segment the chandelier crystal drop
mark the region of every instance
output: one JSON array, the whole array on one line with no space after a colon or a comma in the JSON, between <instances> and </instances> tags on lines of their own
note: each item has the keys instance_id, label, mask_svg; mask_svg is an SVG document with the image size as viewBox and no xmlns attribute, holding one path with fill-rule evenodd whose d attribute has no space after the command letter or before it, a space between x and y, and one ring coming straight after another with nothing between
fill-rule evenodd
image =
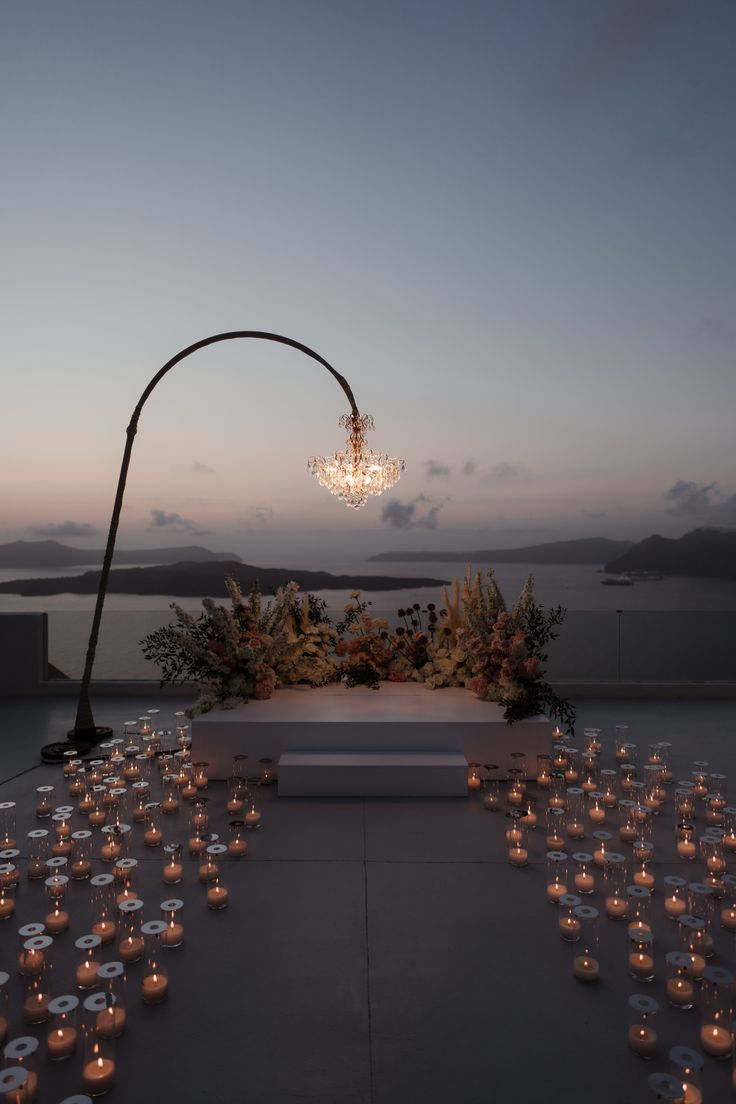
<instances>
[{"instance_id":1,"label":"chandelier crystal drop","mask_svg":"<svg viewBox=\"0 0 736 1104\"><path fill-rule=\"evenodd\" d=\"M320 483L349 507L359 509L366 503L369 495L379 495L394 486L405 469L405 460L365 448L365 432L374 428L373 418L369 415L361 415L356 412L341 416L339 424L348 430L346 449L327 457L311 456L307 463L307 470L314 474Z\"/></svg>"}]
</instances>

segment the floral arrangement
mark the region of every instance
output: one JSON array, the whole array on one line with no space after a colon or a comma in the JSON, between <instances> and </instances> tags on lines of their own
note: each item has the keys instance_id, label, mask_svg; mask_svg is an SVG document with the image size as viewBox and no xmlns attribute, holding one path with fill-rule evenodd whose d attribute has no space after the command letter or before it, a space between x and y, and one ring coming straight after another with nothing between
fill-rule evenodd
<instances>
[{"instance_id":1,"label":"floral arrangement","mask_svg":"<svg viewBox=\"0 0 736 1104\"><path fill-rule=\"evenodd\" d=\"M439 611L430 603L424 611L418 604L398 611L399 623L392 631L386 619L372 616L359 592L353 593L342 618L333 628L325 610L326 604L307 594L300 596L296 582L279 589L272 600L265 602L256 586L245 601L235 580L226 579L231 609L203 600L204 612L195 618L173 603L177 623L155 631L142 642L145 656L160 666L162 682L198 681L200 697L189 712L193 716L217 707L228 708L252 698L269 699L278 687L302 683L313 687L340 680L349 687L364 686L378 690L382 681L422 683L429 688L465 687L481 699L501 704L508 723L545 712L572 731L576 714L571 704L557 695L543 677L547 646L565 615L561 606L547 610L535 600L530 575L514 608L508 611L492 571L472 577L469 571L462 585L456 580L444 595L445 608Z\"/></svg>"}]
</instances>

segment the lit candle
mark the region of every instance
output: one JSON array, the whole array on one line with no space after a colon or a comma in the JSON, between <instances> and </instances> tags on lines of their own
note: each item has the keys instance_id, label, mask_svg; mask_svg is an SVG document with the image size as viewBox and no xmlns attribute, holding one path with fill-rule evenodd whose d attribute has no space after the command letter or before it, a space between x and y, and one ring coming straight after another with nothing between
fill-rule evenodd
<instances>
[{"instance_id":1,"label":"lit candle","mask_svg":"<svg viewBox=\"0 0 736 1104\"><path fill-rule=\"evenodd\" d=\"M146 830L144 834L144 844L149 847L155 847L160 845L162 841L162 830L153 827Z\"/></svg>"},{"instance_id":2,"label":"lit candle","mask_svg":"<svg viewBox=\"0 0 736 1104\"><path fill-rule=\"evenodd\" d=\"M594 982L598 980L599 976L599 965L598 961L590 956L576 956L573 963L573 974L576 979L583 982Z\"/></svg>"},{"instance_id":3,"label":"lit candle","mask_svg":"<svg viewBox=\"0 0 736 1104\"><path fill-rule=\"evenodd\" d=\"M697 851L696 844L690 840L678 840L676 847L678 857L687 860L691 860L695 858Z\"/></svg>"},{"instance_id":4,"label":"lit candle","mask_svg":"<svg viewBox=\"0 0 736 1104\"><path fill-rule=\"evenodd\" d=\"M49 1032L47 1039L47 1045L48 1055L51 1060L62 1060L72 1055L76 1049L77 1035L77 1031L71 1027L62 1027Z\"/></svg>"},{"instance_id":5,"label":"lit candle","mask_svg":"<svg viewBox=\"0 0 736 1104\"><path fill-rule=\"evenodd\" d=\"M250 809L245 815L245 824L251 827L255 827L259 826L262 818L260 811L256 809Z\"/></svg>"},{"instance_id":6,"label":"lit candle","mask_svg":"<svg viewBox=\"0 0 736 1104\"><path fill-rule=\"evenodd\" d=\"M733 908L724 908L721 912L721 923L723 928L730 931L736 931L736 908L732 907Z\"/></svg>"},{"instance_id":7,"label":"lit candle","mask_svg":"<svg viewBox=\"0 0 736 1104\"><path fill-rule=\"evenodd\" d=\"M83 1089L93 1096L100 1095L108 1091L115 1083L115 1064L112 1059L99 1057L86 1063L83 1069Z\"/></svg>"},{"instance_id":8,"label":"lit candle","mask_svg":"<svg viewBox=\"0 0 736 1104\"><path fill-rule=\"evenodd\" d=\"M575 874L574 879L575 888L581 893L586 894L592 893L594 890L594 878L592 874L580 872Z\"/></svg>"},{"instance_id":9,"label":"lit candle","mask_svg":"<svg viewBox=\"0 0 736 1104\"><path fill-rule=\"evenodd\" d=\"M519 846L513 846L509 848L508 857L511 864L517 867L523 867L527 865L528 861L528 850Z\"/></svg>"},{"instance_id":10,"label":"lit candle","mask_svg":"<svg viewBox=\"0 0 736 1104\"><path fill-rule=\"evenodd\" d=\"M14 898L8 894L6 897L4 888L0 888L0 920L12 917L14 910Z\"/></svg>"},{"instance_id":11,"label":"lit candle","mask_svg":"<svg viewBox=\"0 0 736 1104\"><path fill-rule=\"evenodd\" d=\"M615 919L625 918L628 912L628 900L617 896L610 896L605 898L605 910L608 917Z\"/></svg>"},{"instance_id":12,"label":"lit candle","mask_svg":"<svg viewBox=\"0 0 736 1104\"><path fill-rule=\"evenodd\" d=\"M633 976L640 980L650 980L654 972L654 960L652 955L639 952L634 952L629 954L629 969Z\"/></svg>"},{"instance_id":13,"label":"lit candle","mask_svg":"<svg viewBox=\"0 0 736 1104\"><path fill-rule=\"evenodd\" d=\"M655 882L654 876L646 870L645 866L642 863L642 867L638 870L634 872L633 879L633 884L644 887L651 890L654 886Z\"/></svg>"},{"instance_id":14,"label":"lit candle","mask_svg":"<svg viewBox=\"0 0 736 1104\"><path fill-rule=\"evenodd\" d=\"M732 1046L732 1035L725 1027L710 1023L701 1027L700 1038L702 1049L708 1054L714 1057L721 1058L727 1057L731 1054Z\"/></svg>"},{"instance_id":15,"label":"lit candle","mask_svg":"<svg viewBox=\"0 0 736 1104\"><path fill-rule=\"evenodd\" d=\"M164 946L173 947L179 946L183 942L184 936L184 925L173 920L168 923L166 929L160 934L160 941Z\"/></svg>"},{"instance_id":16,"label":"lit candle","mask_svg":"<svg viewBox=\"0 0 736 1104\"><path fill-rule=\"evenodd\" d=\"M111 1005L98 1013L96 1020L96 1034L101 1038L112 1038L120 1036L125 1029L126 1019L126 1014L124 1009L120 1007Z\"/></svg>"},{"instance_id":17,"label":"lit candle","mask_svg":"<svg viewBox=\"0 0 736 1104\"><path fill-rule=\"evenodd\" d=\"M567 891L567 887L557 882L548 884L547 889L547 896L551 903L558 904L560 897L565 895Z\"/></svg>"},{"instance_id":18,"label":"lit candle","mask_svg":"<svg viewBox=\"0 0 736 1104\"><path fill-rule=\"evenodd\" d=\"M228 842L228 853L234 857L241 857L247 853L247 841L239 837Z\"/></svg>"},{"instance_id":19,"label":"lit candle","mask_svg":"<svg viewBox=\"0 0 736 1104\"><path fill-rule=\"evenodd\" d=\"M91 827L100 827L105 825L106 821L106 813L102 810L93 808L88 817L88 822Z\"/></svg>"},{"instance_id":20,"label":"lit candle","mask_svg":"<svg viewBox=\"0 0 736 1104\"><path fill-rule=\"evenodd\" d=\"M115 937L117 928L115 921L109 920L103 920L93 924L91 929L92 933L100 936L103 944L111 942Z\"/></svg>"},{"instance_id":21,"label":"lit candle","mask_svg":"<svg viewBox=\"0 0 736 1104\"><path fill-rule=\"evenodd\" d=\"M675 894L664 899L664 905L665 911L668 916L675 919L684 914L686 910L686 903Z\"/></svg>"},{"instance_id":22,"label":"lit candle","mask_svg":"<svg viewBox=\"0 0 736 1104\"><path fill-rule=\"evenodd\" d=\"M50 934L59 934L67 930L69 923L69 914L65 911L57 908L46 916L45 921L45 925L46 931Z\"/></svg>"},{"instance_id":23,"label":"lit candle","mask_svg":"<svg viewBox=\"0 0 736 1104\"><path fill-rule=\"evenodd\" d=\"M46 1021L48 1017L48 1007L50 999L49 995L41 993L36 993L26 999L23 1008L23 1018L25 1023L30 1024L38 1024Z\"/></svg>"},{"instance_id":24,"label":"lit candle","mask_svg":"<svg viewBox=\"0 0 736 1104\"><path fill-rule=\"evenodd\" d=\"M244 803L241 799L235 798L231 798L227 803L226 807L228 814L234 814L243 810Z\"/></svg>"},{"instance_id":25,"label":"lit candle","mask_svg":"<svg viewBox=\"0 0 736 1104\"><path fill-rule=\"evenodd\" d=\"M560 917L558 924L559 930L562 937L568 940L575 940L580 933L581 927L580 921L573 917L567 916L565 917Z\"/></svg>"},{"instance_id":26,"label":"lit candle","mask_svg":"<svg viewBox=\"0 0 736 1104\"><path fill-rule=\"evenodd\" d=\"M696 980L700 980L703 976L706 963L704 957L695 953L690 953L690 964L685 968L685 972L689 978Z\"/></svg>"},{"instance_id":27,"label":"lit candle","mask_svg":"<svg viewBox=\"0 0 736 1104\"><path fill-rule=\"evenodd\" d=\"M636 826L629 824L624 824L619 829L619 833L620 839L624 842L633 842L637 837L639 833Z\"/></svg>"},{"instance_id":28,"label":"lit candle","mask_svg":"<svg viewBox=\"0 0 736 1104\"><path fill-rule=\"evenodd\" d=\"M579 839L584 838L585 830L583 824L576 820L569 821L566 828L568 837L572 839Z\"/></svg>"},{"instance_id":29,"label":"lit candle","mask_svg":"<svg viewBox=\"0 0 736 1104\"><path fill-rule=\"evenodd\" d=\"M229 895L227 888L218 885L210 887L207 892L207 906L215 910L227 907Z\"/></svg>"},{"instance_id":30,"label":"lit candle","mask_svg":"<svg viewBox=\"0 0 736 1104\"><path fill-rule=\"evenodd\" d=\"M641 1024L631 1024L628 1030L628 1040L630 1049L639 1056L646 1058L651 1058L657 1053L657 1033L653 1029Z\"/></svg>"},{"instance_id":31,"label":"lit candle","mask_svg":"<svg viewBox=\"0 0 736 1104\"><path fill-rule=\"evenodd\" d=\"M87 860L75 860L71 865L71 877L75 880L84 880L91 874L91 862Z\"/></svg>"},{"instance_id":32,"label":"lit candle","mask_svg":"<svg viewBox=\"0 0 736 1104\"><path fill-rule=\"evenodd\" d=\"M104 843L101 847L101 856L104 861L113 861L121 856L122 850L121 844L114 840Z\"/></svg>"},{"instance_id":33,"label":"lit candle","mask_svg":"<svg viewBox=\"0 0 736 1104\"><path fill-rule=\"evenodd\" d=\"M183 872L183 865L174 861L173 856L171 861L163 866L163 881L167 884L177 884L182 880Z\"/></svg>"},{"instance_id":34,"label":"lit candle","mask_svg":"<svg viewBox=\"0 0 736 1104\"><path fill-rule=\"evenodd\" d=\"M564 844L564 840L562 836L558 834L553 833L546 836L546 844L547 850L561 850Z\"/></svg>"},{"instance_id":35,"label":"lit candle","mask_svg":"<svg viewBox=\"0 0 736 1104\"><path fill-rule=\"evenodd\" d=\"M167 998L168 992L168 980L164 975L153 973L143 978L141 989L142 997L145 1003L153 1004L162 1002Z\"/></svg>"},{"instance_id":36,"label":"lit candle","mask_svg":"<svg viewBox=\"0 0 736 1104\"><path fill-rule=\"evenodd\" d=\"M677 1007L691 1007L694 999L694 988L693 984L690 980L682 978L669 978L666 984L666 992L669 1003Z\"/></svg>"},{"instance_id":37,"label":"lit candle","mask_svg":"<svg viewBox=\"0 0 736 1104\"><path fill-rule=\"evenodd\" d=\"M95 961L85 959L76 969L76 983L79 989L86 989L94 987L97 981L97 974L100 964Z\"/></svg>"},{"instance_id":38,"label":"lit candle","mask_svg":"<svg viewBox=\"0 0 736 1104\"><path fill-rule=\"evenodd\" d=\"M144 941L142 937L138 936L129 936L119 942L118 950L119 956L122 961L126 963L131 963L139 961L142 956L144 947Z\"/></svg>"},{"instance_id":39,"label":"lit candle","mask_svg":"<svg viewBox=\"0 0 736 1104\"><path fill-rule=\"evenodd\" d=\"M179 801L173 797L169 797L164 799L161 805L162 812L170 815L177 812L179 808Z\"/></svg>"},{"instance_id":40,"label":"lit candle","mask_svg":"<svg viewBox=\"0 0 736 1104\"><path fill-rule=\"evenodd\" d=\"M733 830L724 835L722 840L724 847L731 852L736 852L736 834Z\"/></svg>"},{"instance_id":41,"label":"lit candle","mask_svg":"<svg viewBox=\"0 0 736 1104\"><path fill-rule=\"evenodd\" d=\"M597 806L594 806L589 809L588 813L590 821L597 824L604 823L606 818L606 814L604 809Z\"/></svg>"}]
</instances>

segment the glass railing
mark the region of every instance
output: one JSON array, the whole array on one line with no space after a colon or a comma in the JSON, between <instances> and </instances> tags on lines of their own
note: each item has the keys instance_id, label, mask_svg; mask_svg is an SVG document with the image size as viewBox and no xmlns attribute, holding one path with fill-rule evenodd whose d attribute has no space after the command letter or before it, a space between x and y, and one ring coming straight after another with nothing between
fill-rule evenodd
<instances>
[{"instance_id":1,"label":"glass railing","mask_svg":"<svg viewBox=\"0 0 736 1104\"><path fill-rule=\"evenodd\" d=\"M736 682L736 612L704 611L568 611L558 637L549 647L548 679L562 682ZM150 632L173 619L169 610L109 611L103 615L93 677L99 680L158 680L158 669L143 657L140 642ZM48 654L52 677L80 678L82 673L92 614L88 612L54 611L48 613ZM396 617L392 612L388 619L392 625Z\"/></svg>"}]
</instances>

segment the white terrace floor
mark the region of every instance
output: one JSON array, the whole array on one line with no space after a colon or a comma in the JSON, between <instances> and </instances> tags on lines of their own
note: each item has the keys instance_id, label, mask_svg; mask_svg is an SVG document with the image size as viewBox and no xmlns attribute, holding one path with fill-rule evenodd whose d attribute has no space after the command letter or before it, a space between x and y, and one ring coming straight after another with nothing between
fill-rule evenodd
<instances>
[{"instance_id":1,"label":"white terrace floor","mask_svg":"<svg viewBox=\"0 0 736 1104\"><path fill-rule=\"evenodd\" d=\"M671 1044L698 1045L700 1011L676 1012L664 1003L664 953L678 946L676 925L664 919L661 878L671 872L697 881L702 873L672 861L672 813L664 813L657 828L656 981L639 987L627 974L624 930L602 919L602 980L594 987L573 981L570 948L558 938L555 909L546 903L543 833L531 842L532 865L519 871L507 864L503 815L486 812L477 799L436 801L279 799L274 789L264 792L263 827L252 838L248 858L227 868L232 907L221 913L207 912L192 860L175 894L185 899L186 944L170 954L170 1000L158 1008L140 1005L136 985L141 966L129 968L129 1026L117 1052L119 1080L110 1100L126 1103L240 1101L250 1104L425 1104L560 1101L630 1104L651 1099L646 1075L668 1067L666 1051ZM731 796L736 799L736 704L638 701L583 702L578 723L602 727L609 737L615 723L628 723L639 747L659 738L673 742L675 778L687 777L694 758L732 776ZM56 805L67 800L59 769L39 765L38 748L66 731L74 715L71 701L0 701L0 798L30 809L36 785L59 780ZM627 1051L628 996L639 989L662 1001L657 1027L664 1046L661 1058L646 1063ZM74 938L89 930L88 888L83 882L70 887L72 930L57 939L55 990L69 992ZM16 918L1 925L0 962L13 973L18 924L44 918L42 889L25 881L18 894ZM79 1063L49 1064L42 1052L39 1102L53 1104L79 1089ZM139 890L149 919L157 917L160 901L173 894L160 883L161 857L136 845L140 866ZM97 721L121 728L123 720L141 714L151 701L105 699L96 706ZM731 1065L707 1058L704 1084L706 1104L729 1099ZM212 829L226 835L223 784L209 788ZM734 967L733 938L716 930L717 963ZM166 828L171 839L186 839L184 817ZM19 839L39 823L25 811L18 824ZM34 1033L18 1023L17 1002L11 1035ZM168 698L161 707L172 712L183 704Z\"/></svg>"}]
</instances>

